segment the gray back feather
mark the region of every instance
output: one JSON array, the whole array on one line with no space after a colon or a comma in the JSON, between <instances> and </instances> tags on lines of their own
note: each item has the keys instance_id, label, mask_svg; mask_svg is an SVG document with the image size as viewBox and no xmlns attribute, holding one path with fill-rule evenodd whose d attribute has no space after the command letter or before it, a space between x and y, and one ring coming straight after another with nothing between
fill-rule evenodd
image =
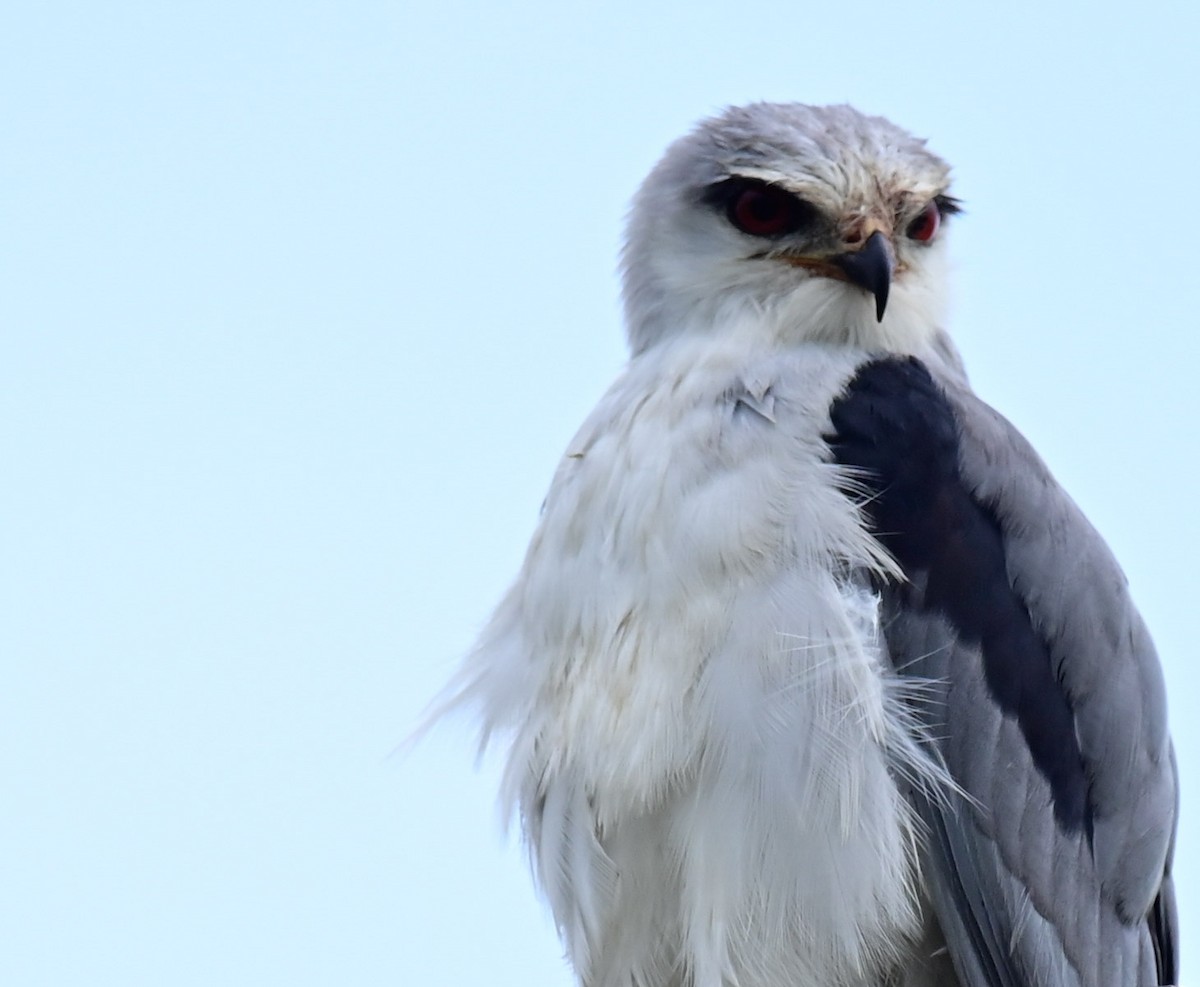
<instances>
[{"instance_id":1,"label":"gray back feather","mask_svg":"<svg viewBox=\"0 0 1200 987\"><path fill-rule=\"evenodd\" d=\"M1167 731L1164 684L1152 642L1130 598L1125 578L1107 547L1022 436L969 390L957 365L930 365L954 406L960 433L960 472L976 500L988 507L1001 525L1010 580L1047 647L1073 713L1086 775L1094 828L1071 832L1056 821L1048 784L1035 767L1023 733L988 692L979 645L960 639L944 619L919 607L920 585L892 588L884 599L888 644L898 671L933 682L920 711L933 743L963 792L945 799L912 793L929 830L930 895L965 987L1025 987L1070 984L1123 986L1158 984L1155 956L1164 939L1149 917L1157 902L1172 939L1174 920L1168 885L1160 900L1175 825L1176 775Z\"/></svg>"}]
</instances>

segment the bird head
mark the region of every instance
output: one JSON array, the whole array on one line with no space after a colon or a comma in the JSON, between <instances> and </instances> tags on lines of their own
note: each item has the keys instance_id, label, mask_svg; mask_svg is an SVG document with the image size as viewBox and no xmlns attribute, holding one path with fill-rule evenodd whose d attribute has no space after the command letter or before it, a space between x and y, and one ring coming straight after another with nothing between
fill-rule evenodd
<instances>
[{"instance_id":1,"label":"bird head","mask_svg":"<svg viewBox=\"0 0 1200 987\"><path fill-rule=\"evenodd\" d=\"M751 332L781 342L810 340L898 351L912 350L933 336L943 319L945 292L944 220L959 209L949 192L949 167L919 140L882 118L865 116L848 106L818 107L761 103L731 109L705 122L671 146L634 198L623 257L624 296L630 344L635 353L682 333Z\"/></svg>"}]
</instances>

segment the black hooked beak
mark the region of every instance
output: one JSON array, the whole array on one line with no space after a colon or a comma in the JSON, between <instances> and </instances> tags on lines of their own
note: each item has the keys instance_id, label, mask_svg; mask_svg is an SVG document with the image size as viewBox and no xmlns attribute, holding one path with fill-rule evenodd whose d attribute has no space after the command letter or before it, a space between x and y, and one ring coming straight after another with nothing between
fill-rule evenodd
<instances>
[{"instance_id":1,"label":"black hooked beak","mask_svg":"<svg viewBox=\"0 0 1200 987\"><path fill-rule=\"evenodd\" d=\"M859 250L838 255L831 259L844 273L849 281L871 293L875 297L877 318L881 322L886 308L891 278L895 268L894 248L888 238L881 232L874 232Z\"/></svg>"}]
</instances>

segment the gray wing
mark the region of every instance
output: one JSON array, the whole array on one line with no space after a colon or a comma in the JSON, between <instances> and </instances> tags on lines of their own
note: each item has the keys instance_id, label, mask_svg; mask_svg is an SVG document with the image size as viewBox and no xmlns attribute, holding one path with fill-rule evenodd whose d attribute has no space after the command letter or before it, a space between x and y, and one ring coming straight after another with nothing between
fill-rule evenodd
<instances>
[{"instance_id":1,"label":"gray wing","mask_svg":"<svg viewBox=\"0 0 1200 987\"><path fill-rule=\"evenodd\" d=\"M1176 773L1167 732L1164 687L1154 647L1130 599L1123 575L1107 548L1020 434L950 374L935 382L926 366L913 359L888 358L863 365L831 410L831 448L838 461L857 470L870 495L867 506L879 538L905 570L906 582L881 585L887 646L897 671L914 682L914 711L928 744L941 758L960 791L911 793L927 828L926 888L960 980L965 987L1046 987L1072 984L1122 987L1178 983L1170 857L1177 810Z\"/></svg>"}]
</instances>

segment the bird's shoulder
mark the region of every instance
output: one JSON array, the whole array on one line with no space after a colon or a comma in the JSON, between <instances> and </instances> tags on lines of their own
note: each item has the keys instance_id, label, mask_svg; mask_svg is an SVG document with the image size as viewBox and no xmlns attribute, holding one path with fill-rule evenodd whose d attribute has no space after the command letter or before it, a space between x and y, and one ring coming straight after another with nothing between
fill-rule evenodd
<instances>
[{"instance_id":1,"label":"bird's shoulder","mask_svg":"<svg viewBox=\"0 0 1200 987\"><path fill-rule=\"evenodd\" d=\"M1085 983L1141 983L1172 968L1169 850L1175 820L1175 775L1166 728L1164 688L1154 647L1131 599L1126 580L1108 547L1017 429L972 393L962 378L938 374L936 362L887 357L861 366L831 410L834 458L859 474L873 531L904 572L903 580L880 586L888 647L898 672L930 682L933 698L920 714L964 799L918 801L929 826L934 898L965 982L1009 985L1045 982L1048 970L1072 968ZM1151 908L1164 917L1146 924Z\"/></svg>"}]
</instances>

